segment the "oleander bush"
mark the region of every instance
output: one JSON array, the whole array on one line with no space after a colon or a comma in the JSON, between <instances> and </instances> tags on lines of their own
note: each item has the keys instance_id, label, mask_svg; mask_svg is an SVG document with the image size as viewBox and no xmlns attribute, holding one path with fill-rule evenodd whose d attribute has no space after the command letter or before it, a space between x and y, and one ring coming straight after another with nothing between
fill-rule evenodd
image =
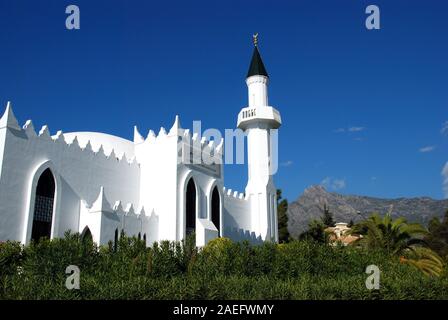
<instances>
[{"instance_id":1,"label":"oleander bush","mask_svg":"<svg viewBox=\"0 0 448 320\"><path fill-rule=\"evenodd\" d=\"M79 234L67 233L64 239L44 240L24 246L14 242L0 243L0 299L7 299L448 299L448 274L446 267L440 276L428 276L412 265L401 263L399 259L386 251L352 247L331 246L311 241L296 241L280 244L267 243L255 246L245 242L235 243L225 238L215 239L202 249L197 249L192 238L180 243L164 241L147 248L142 241L134 237L121 236L117 244L99 247L90 241L83 241ZM367 290L365 283L368 276L365 272L367 265L377 265L381 272L379 290ZM69 265L79 266L80 272L80 290L68 290L65 285L68 275L64 272Z\"/></svg>"}]
</instances>

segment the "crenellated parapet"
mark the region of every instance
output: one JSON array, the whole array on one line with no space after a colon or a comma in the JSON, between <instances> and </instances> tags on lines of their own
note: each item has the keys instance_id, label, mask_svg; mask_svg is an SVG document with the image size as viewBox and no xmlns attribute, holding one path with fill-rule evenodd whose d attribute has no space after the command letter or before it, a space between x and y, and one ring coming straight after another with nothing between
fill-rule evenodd
<instances>
[{"instance_id":1,"label":"crenellated parapet","mask_svg":"<svg viewBox=\"0 0 448 320\"><path fill-rule=\"evenodd\" d=\"M261 245L263 242L261 235L255 233L255 232L247 230L240 228L230 227L226 227L224 231L225 236L231 238L232 240L237 242L246 241L254 245Z\"/></svg>"},{"instance_id":2,"label":"crenellated parapet","mask_svg":"<svg viewBox=\"0 0 448 320\"><path fill-rule=\"evenodd\" d=\"M139 165L135 156L129 157L124 152L117 156L113 148L109 153L105 152L103 145L99 145L94 149L89 139L85 145L81 145L76 135L70 140L68 142L62 131L58 131L53 137L50 132L49 127L45 124L37 133L34 126L32 120L27 120L24 125L20 127L17 120L14 115L10 102L8 102L5 112L0 121L0 128L8 128L20 133L19 136L28 140L34 144L43 143L52 144L54 148L60 148L61 152L71 151L77 153L82 157L102 158L118 164L119 165L126 165L138 168Z\"/></svg>"},{"instance_id":3,"label":"crenellated parapet","mask_svg":"<svg viewBox=\"0 0 448 320\"><path fill-rule=\"evenodd\" d=\"M224 186L223 189L223 195L228 198L238 200L247 201L249 198L249 196L243 193L236 191L231 190L233 189L226 189Z\"/></svg>"},{"instance_id":4,"label":"crenellated parapet","mask_svg":"<svg viewBox=\"0 0 448 320\"><path fill-rule=\"evenodd\" d=\"M79 230L81 232L87 228L91 231L94 241L99 244L106 244L110 241L115 241L114 238L122 232L130 236L137 236L144 239L149 244L157 240L158 216L152 210L149 216L143 207L136 208L133 203L124 203L119 200L115 201L113 205L107 198L103 187L101 186L98 196L90 206L86 200L81 200Z\"/></svg>"},{"instance_id":5,"label":"crenellated parapet","mask_svg":"<svg viewBox=\"0 0 448 320\"><path fill-rule=\"evenodd\" d=\"M90 205L84 200L82 200L86 209L91 213L101 212L104 213L113 213L117 215L138 218L143 219L151 217L147 215L143 206L137 209L136 210L134 204L130 203L123 204L120 200L115 201L113 205L107 199L104 191L104 187L101 187L97 199Z\"/></svg>"},{"instance_id":6,"label":"crenellated parapet","mask_svg":"<svg viewBox=\"0 0 448 320\"><path fill-rule=\"evenodd\" d=\"M164 127L160 128L157 135L151 128L148 133L145 139L137 127L138 126L134 126L134 145L147 144L154 144L162 141L170 136L177 135L181 135L184 129L180 128L179 119L177 115L172 128L171 128L168 133Z\"/></svg>"},{"instance_id":7,"label":"crenellated parapet","mask_svg":"<svg viewBox=\"0 0 448 320\"><path fill-rule=\"evenodd\" d=\"M201 169L203 169L216 176L221 176L221 167L223 160L224 139L221 139L219 142L206 140L206 137L200 137L198 133L191 134L191 130L182 128L180 124L179 116L176 116L174 123L170 130L168 131L163 127L161 127L157 135L150 129L146 138L142 136L137 127L134 127L134 144L137 146L151 146L163 143L168 139L172 139L172 137L177 137L177 146L178 164L198 166Z\"/></svg>"},{"instance_id":8,"label":"crenellated parapet","mask_svg":"<svg viewBox=\"0 0 448 320\"><path fill-rule=\"evenodd\" d=\"M202 165L207 166L218 165L222 164L223 150L224 140L222 139L217 143L214 141L210 141L205 137L200 137L197 132L192 135L188 129L185 130L181 140L180 141L182 144L180 149L182 152L182 163L187 164L191 164Z\"/></svg>"}]
</instances>

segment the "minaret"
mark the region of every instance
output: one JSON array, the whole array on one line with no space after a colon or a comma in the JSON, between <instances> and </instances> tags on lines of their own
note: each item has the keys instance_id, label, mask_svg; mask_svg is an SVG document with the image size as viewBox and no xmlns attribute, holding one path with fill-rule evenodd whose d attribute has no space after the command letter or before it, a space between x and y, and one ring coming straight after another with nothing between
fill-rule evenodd
<instances>
[{"instance_id":1,"label":"minaret","mask_svg":"<svg viewBox=\"0 0 448 320\"><path fill-rule=\"evenodd\" d=\"M277 155L272 154L278 149L272 147L273 139L271 137L273 130L279 128L281 124L281 120L280 113L274 108L268 105L268 86L269 78L258 49L258 33L254 37L254 49L252 58L246 80L248 88L248 107L242 109L238 116L238 127L246 132L247 136L248 168L248 182L246 188L246 194L249 198L251 206L251 220L252 230L264 240L278 241L277 205L276 190L273 179L274 169L276 169L271 159L277 159Z\"/></svg>"}]
</instances>

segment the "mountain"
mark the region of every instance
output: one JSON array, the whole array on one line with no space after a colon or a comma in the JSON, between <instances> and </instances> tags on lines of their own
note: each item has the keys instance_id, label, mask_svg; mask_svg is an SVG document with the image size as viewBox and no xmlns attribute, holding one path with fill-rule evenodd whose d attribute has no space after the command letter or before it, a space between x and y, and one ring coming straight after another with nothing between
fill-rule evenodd
<instances>
[{"instance_id":1,"label":"mountain","mask_svg":"<svg viewBox=\"0 0 448 320\"><path fill-rule=\"evenodd\" d=\"M308 228L308 223L314 219L318 219L322 218L324 205L325 203L333 214L335 222L345 222L349 223L352 219L355 222L367 218L371 213L376 212L383 215L390 211L393 218L404 217L410 222L418 222L426 225L433 216L442 217L448 208L448 200L435 200L428 197L385 199L353 195L344 195L326 191L325 188L319 185L308 187L301 196L295 201L289 204L287 213L288 217L288 229L291 235L295 238Z\"/></svg>"}]
</instances>

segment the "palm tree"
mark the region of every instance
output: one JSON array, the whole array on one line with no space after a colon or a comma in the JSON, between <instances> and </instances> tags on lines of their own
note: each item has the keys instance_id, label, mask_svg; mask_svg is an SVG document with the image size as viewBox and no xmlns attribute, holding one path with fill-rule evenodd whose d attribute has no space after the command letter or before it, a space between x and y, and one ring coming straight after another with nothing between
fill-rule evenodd
<instances>
[{"instance_id":1,"label":"palm tree","mask_svg":"<svg viewBox=\"0 0 448 320\"><path fill-rule=\"evenodd\" d=\"M425 247L415 246L407 250L410 252L406 252L407 257L401 256L399 262L411 265L421 270L424 274L429 275L440 276L442 273L444 268L444 264L442 260L439 255L430 249Z\"/></svg>"},{"instance_id":2,"label":"palm tree","mask_svg":"<svg viewBox=\"0 0 448 320\"><path fill-rule=\"evenodd\" d=\"M427 234L427 230L419 224L413 224L407 223L405 218L400 218L393 220L389 213L382 218L377 214L373 214L369 218L354 225L351 232L355 234L359 234L364 236L357 241L358 244L370 249L380 248L384 249L392 254L401 254L406 249L413 245L423 243L423 236Z\"/></svg>"},{"instance_id":3,"label":"palm tree","mask_svg":"<svg viewBox=\"0 0 448 320\"><path fill-rule=\"evenodd\" d=\"M400 256L400 261L414 266L418 268L426 274L439 275L443 270L443 261L435 252L425 247L425 243L423 237L429 233L424 227L416 223L407 223L405 218L392 219L390 213L381 218L378 214L374 214L367 219L356 224L352 228L351 233L362 235L354 244L370 249L376 249L380 248L395 256Z\"/></svg>"}]
</instances>

